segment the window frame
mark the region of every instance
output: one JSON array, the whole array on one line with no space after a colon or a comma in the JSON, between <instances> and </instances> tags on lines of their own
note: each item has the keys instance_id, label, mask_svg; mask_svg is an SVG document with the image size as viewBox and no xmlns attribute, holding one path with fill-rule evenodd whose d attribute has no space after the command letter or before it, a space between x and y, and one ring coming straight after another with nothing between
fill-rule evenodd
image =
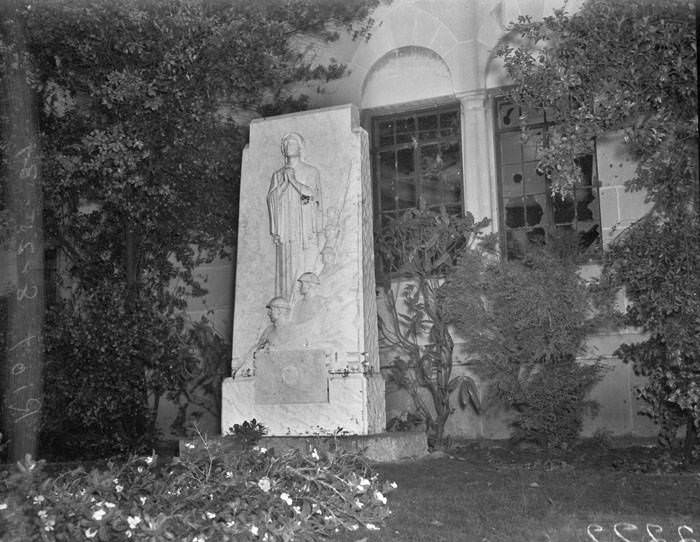
<instances>
[{"instance_id":1,"label":"window frame","mask_svg":"<svg viewBox=\"0 0 700 542\"><path fill-rule=\"evenodd\" d=\"M538 225L528 226L527 211L525 211L525 226L515 228L507 226L505 183L503 175L504 164L502 135L510 133L522 133L522 123L517 121L513 127L502 127L500 115L502 105L510 103L515 107L519 107L505 95L494 96L493 103L493 120L496 175L496 186L499 232L498 236L502 256L511 259L520 257L511 253L508 238L508 231L523 231L534 230ZM579 158L591 157L590 175L590 184L580 186L591 191L594 197L595 206L591 211L593 224L598 227L596 240L582 250L577 253L577 258L584 253L587 260L592 262L599 261L603 256L602 235L602 218L596 146L596 141L592 140L590 153L582 154ZM553 206L549 222L537 224L544 230L545 245L551 229L573 225L573 230L582 233L586 231L576 229L575 225L579 221L576 200L574 200L574 216L571 222L556 223ZM542 114L542 121L526 125L528 130L543 130L545 141L548 128L556 124L556 119L549 119L546 109ZM523 158L521 142L520 154L521 166L528 162ZM518 111L517 119L522 117L522 112ZM551 196L548 196L548 202L551 207ZM522 198L526 198L528 194L524 193Z\"/></svg>"},{"instance_id":2,"label":"window frame","mask_svg":"<svg viewBox=\"0 0 700 542\"><path fill-rule=\"evenodd\" d=\"M369 134L373 205L373 226L376 233L381 228L386 217L398 217L407 210L419 208L421 196L425 194L421 169L421 156L420 147L433 144L439 146L446 143L457 145L457 160L459 175L459 200L455 202L444 201L426 205L427 209L438 210L442 205L446 205L451 209L457 209L455 216L465 216L465 197L462 128L462 109L459 100L451 103L421 107L397 109L389 113L369 114L365 117ZM413 173L415 192L415 205L403 208L396 206L389 210L382 209L382 179L380 171L380 153L391 150L395 152L413 147ZM401 142L396 141L396 122L401 119L414 118L414 135L420 133L418 118L433 115L438 119L435 137ZM395 124L393 129L394 143L387 145L380 145L380 136L379 127L380 123L393 120ZM440 116L447 113L456 113L455 133L444 137L441 133ZM382 259L375 254L376 276L389 277L398 276L397 272L384 269ZM395 168L393 181L397 180ZM397 188L393 184L392 191ZM395 195L395 201L399 198Z\"/></svg>"}]
</instances>

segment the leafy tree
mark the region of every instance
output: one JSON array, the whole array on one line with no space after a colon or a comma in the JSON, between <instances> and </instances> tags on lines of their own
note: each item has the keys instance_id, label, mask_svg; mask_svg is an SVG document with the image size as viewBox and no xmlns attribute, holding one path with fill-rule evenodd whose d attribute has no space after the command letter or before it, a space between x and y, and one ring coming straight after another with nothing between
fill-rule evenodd
<instances>
[{"instance_id":1,"label":"leafy tree","mask_svg":"<svg viewBox=\"0 0 700 542\"><path fill-rule=\"evenodd\" d=\"M376 236L377 250L384 262L406 279L398 302L388 276L384 288L389 316L387 320L379 319L379 334L384 346L398 352L390 376L391 380L410 394L419 415L425 423L429 441L432 446L443 445L445 425L453 410L451 398L455 392L462 409L470 405L479 413L481 405L477 384L471 376L454 374L454 343L451 326L453 322L445 309L445 297L441 292L446 276L450 275L460 255L477 243L488 220L476 223L469 212L465 217L450 216L444 210L412 209L388 223ZM429 401L425 400L423 390L428 392Z\"/></svg>"},{"instance_id":2,"label":"leafy tree","mask_svg":"<svg viewBox=\"0 0 700 542\"><path fill-rule=\"evenodd\" d=\"M649 380L640 395L650 402L651 413L662 422L662 429L674 434L679 422L686 425L686 451L691 451L700 423L700 310L698 268L700 249L698 198L697 50L695 6L688 0L588 0L578 12L570 16L561 10L539 22L524 17L511 26L511 40L503 43L498 52L515 84L509 95L522 106L524 115L530 109L547 108L555 112L560 122L551 128L549 142L540 154L541 166L548 174L554 190L566 191L580 176L574 160L599 135L622 129L627 146L638 162L635 177L627 183L630 190L644 190L654 209L615 240L607 254L603 278L613 288L625 287L630 304L624 316L625 323L640 327L647 335L642 342L622 346L616 353Z\"/></svg>"},{"instance_id":3,"label":"leafy tree","mask_svg":"<svg viewBox=\"0 0 700 542\"><path fill-rule=\"evenodd\" d=\"M343 73L342 65L315 66L294 41L305 34L321 41L336 39L344 28L366 36L372 20L367 16L378 0L335 1L299 0L234 1L200 0L112 1L66 0L24 5L16 14L24 23L35 70L28 77L40 106L39 123L42 147L47 232L61 256L68 279L50 313L46 398L52 406L45 421L47 443L60 440L66 431L93 434L92 451L99 454L122 450L143 443L143 435L153 436L159 397L168 390L173 397L185 397L193 363L207 353L183 315L186 297L204 292L192 275L196 265L228 254L234 246L240 154L248 135L237 119L250 114L272 114L305 108L306 100L287 91L292 82L338 77ZM77 440L72 453L87 453ZM82 384L82 395L74 392Z\"/></svg>"}]
</instances>

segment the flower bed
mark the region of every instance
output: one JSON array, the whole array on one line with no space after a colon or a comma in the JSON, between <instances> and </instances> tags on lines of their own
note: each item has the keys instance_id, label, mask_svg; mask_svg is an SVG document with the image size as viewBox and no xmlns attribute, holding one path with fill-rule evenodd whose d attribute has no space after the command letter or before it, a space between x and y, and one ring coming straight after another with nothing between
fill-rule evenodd
<instances>
[{"instance_id":1,"label":"flower bed","mask_svg":"<svg viewBox=\"0 0 700 542\"><path fill-rule=\"evenodd\" d=\"M130 540L202 542L206 541L251 540L279 541L320 539L342 530L377 529L390 513L385 495L397 486L374 475L362 456L345 452L329 453L289 451L281 455L257 446L228 457L181 458L164 461L154 455L110 463L106 469L85 470L81 467L53 476L43 473L43 463L27 458L13 471L0 473L0 533L5 533L3 540L31 541Z\"/></svg>"}]
</instances>

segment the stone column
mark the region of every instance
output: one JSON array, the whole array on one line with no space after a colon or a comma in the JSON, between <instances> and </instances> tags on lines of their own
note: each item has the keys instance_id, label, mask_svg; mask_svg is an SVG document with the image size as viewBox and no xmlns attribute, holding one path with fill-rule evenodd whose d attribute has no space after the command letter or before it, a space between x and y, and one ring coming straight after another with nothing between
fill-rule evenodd
<instances>
[{"instance_id":1,"label":"stone column","mask_svg":"<svg viewBox=\"0 0 700 542\"><path fill-rule=\"evenodd\" d=\"M463 193L465 210L471 212L477 221L485 217L492 218L491 231L496 231L498 227L498 214L495 155L492 98L488 96L485 90L465 92L458 95L461 107L462 156L464 189Z\"/></svg>"}]
</instances>

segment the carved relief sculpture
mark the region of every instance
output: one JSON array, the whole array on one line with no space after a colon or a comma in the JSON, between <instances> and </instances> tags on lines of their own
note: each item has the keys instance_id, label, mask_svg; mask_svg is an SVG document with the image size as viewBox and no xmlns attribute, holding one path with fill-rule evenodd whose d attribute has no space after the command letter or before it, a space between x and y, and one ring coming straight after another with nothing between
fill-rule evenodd
<instances>
[{"instance_id":1,"label":"carved relief sculpture","mask_svg":"<svg viewBox=\"0 0 700 542\"><path fill-rule=\"evenodd\" d=\"M298 280L301 297L295 304L293 308L292 321L295 324L300 324L312 320L313 318L322 314L322 300L317 296L315 291L320 284L320 280L316 274L311 272L306 272L301 275Z\"/></svg>"},{"instance_id":2,"label":"carved relief sculpture","mask_svg":"<svg viewBox=\"0 0 700 542\"><path fill-rule=\"evenodd\" d=\"M315 269L320 253L321 239L323 232L323 211L319 170L302 160L304 140L300 134L290 133L282 138L281 149L285 159L285 165L273 174L267 196L270 224L270 232L276 250L275 267L275 295L291 300L297 278L303 273Z\"/></svg>"},{"instance_id":3,"label":"carved relief sculpture","mask_svg":"<svg viewBox=\"0 0 700 542\"><path fill-rule=\"evenodd\" d=\"M291 335L290 329L291 306L285 298L277 296L270 300L266 307L268 311L268 316L271 323L262 332L256 342L256 343L246 355L243 363L234 373L235 376L252 376L255 368L255 356L258 351L265 349L274 349L280 346L284 346L289 340Z\"/></svg>"}]
</instances>

